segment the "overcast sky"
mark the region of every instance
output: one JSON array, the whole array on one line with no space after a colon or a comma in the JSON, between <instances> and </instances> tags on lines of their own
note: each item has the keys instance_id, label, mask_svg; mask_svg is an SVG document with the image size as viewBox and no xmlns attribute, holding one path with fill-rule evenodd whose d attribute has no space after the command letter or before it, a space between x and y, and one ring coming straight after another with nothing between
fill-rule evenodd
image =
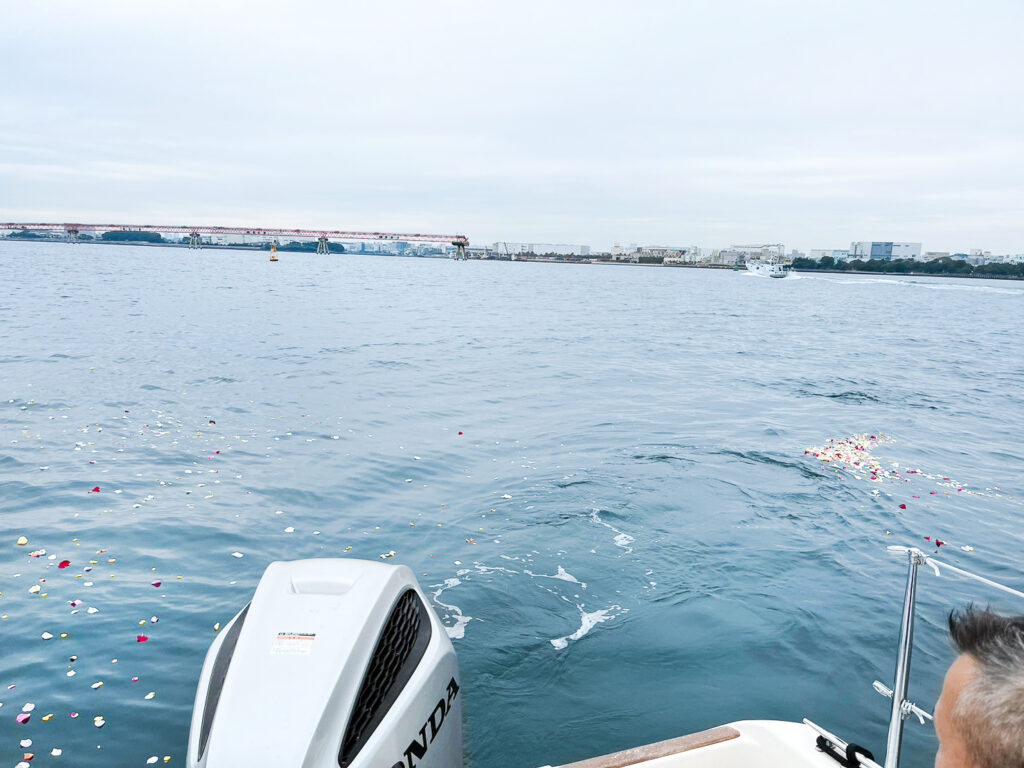
<instances>
[{"instance_id":1,"label":"overcast sky","mask_svg":"<svg viewBox=\"0 0 1024 768\"><path fill-rule=\"evenodd\" d=\"M780 242L799 249L848 247L851 240L923 241L925 250L1024 252L1024 4L1019 0L752 0L564 1L232 1L0 2L0 220L236 224L465 233L473 241L724 246L735 243Z\"/></svg>"}]
</instances>

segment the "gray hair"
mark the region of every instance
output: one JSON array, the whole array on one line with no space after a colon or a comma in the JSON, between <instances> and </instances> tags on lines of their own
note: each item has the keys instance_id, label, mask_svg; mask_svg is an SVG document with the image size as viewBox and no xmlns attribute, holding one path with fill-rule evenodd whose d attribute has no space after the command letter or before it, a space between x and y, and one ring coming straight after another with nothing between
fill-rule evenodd
<instances>
[{"instance_id":1,"label":"gray hair","mask_svg":"<svg viewBox=\"0 0 1024 768\"><path fill-rule=\"evenodd\" d=\"M977 768L1024 768L1024 616L1005 617L988 610L980 610L970 606L964 611L950 613L949 624L952 640L959 651L970 656L977 664L977 672L960 694L951 714L952 720Z\"/></svg>"}]
</instances>

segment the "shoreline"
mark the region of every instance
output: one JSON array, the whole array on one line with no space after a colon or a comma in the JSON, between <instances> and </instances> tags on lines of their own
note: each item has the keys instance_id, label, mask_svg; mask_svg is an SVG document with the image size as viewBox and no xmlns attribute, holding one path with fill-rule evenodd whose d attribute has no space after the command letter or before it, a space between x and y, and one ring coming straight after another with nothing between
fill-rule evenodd
<instances>
[{"instance_id":1,"label":"shoreline","mask_svg":"<svg viewBox=\"0 0 1024 768\"><path fill-rule=\"evenodd\" d=\"M203 244L199 249L190 249L186 243L161 242L85 240L75 243L65 240L0 237L0 242L88 245L124 245L142 247L182 248L188 250L239 250L269 253L263 246L234 244ZM509 259L471 258L475 261L493 261L645 267L666 267L672 269L708 269L746 272L745 267L735 271L732 265L699 263L666 265L657 263L641 263L590 258L534 258ZM957 273L889 272L858 270L817 269L792 270L795 274L808 275L819 273L828 274L865 275L879 277L910 277L976 279L1022 281L1024 277L1009 275L982 275ZM401 254L378 251L347 251L343 253L330 254L335 256L354 255L376 255L412 258L451 258L445 254ZM290 251L279 248L282 253L314 253L311 251Z\"/></svg>"}]
</instances>

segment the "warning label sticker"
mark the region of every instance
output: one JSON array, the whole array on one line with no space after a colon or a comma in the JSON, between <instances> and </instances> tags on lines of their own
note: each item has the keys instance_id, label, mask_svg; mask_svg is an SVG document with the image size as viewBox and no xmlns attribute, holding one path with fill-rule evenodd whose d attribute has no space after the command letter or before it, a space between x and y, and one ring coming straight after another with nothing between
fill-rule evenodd
<instances>
[{"instance_id":1,"label":"warning label sticker","mask_svg":"<svg viewBox=\"0 0 1024 768\"><path fill-rule=\"evenodd\" d=\"M309 655L316 637L315 633L295 633L283 632L277 634L273 642L271 650L271 654L278 655Z\"/></svg>"}]
</instances>

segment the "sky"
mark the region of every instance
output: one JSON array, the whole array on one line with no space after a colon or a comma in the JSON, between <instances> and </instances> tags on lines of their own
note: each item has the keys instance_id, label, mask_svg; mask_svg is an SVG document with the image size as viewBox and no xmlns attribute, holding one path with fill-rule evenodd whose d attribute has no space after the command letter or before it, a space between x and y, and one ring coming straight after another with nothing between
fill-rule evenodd
<instances>
[{"instance_id":1,"label":"sky","mask_svg":"<svg viewBox=\"0 0 1024 768\"><path fill-rule=\"evenodd\" d=\"M922 241L925 250L1024 253L1024 4L1018 0L636 0L394 1L166 0L0 2L0 221L242 225L466 234L475 245L496 242L726 246L778 242L799 249L848 247L852 240Z\"/></svg>"}]
</instances>

